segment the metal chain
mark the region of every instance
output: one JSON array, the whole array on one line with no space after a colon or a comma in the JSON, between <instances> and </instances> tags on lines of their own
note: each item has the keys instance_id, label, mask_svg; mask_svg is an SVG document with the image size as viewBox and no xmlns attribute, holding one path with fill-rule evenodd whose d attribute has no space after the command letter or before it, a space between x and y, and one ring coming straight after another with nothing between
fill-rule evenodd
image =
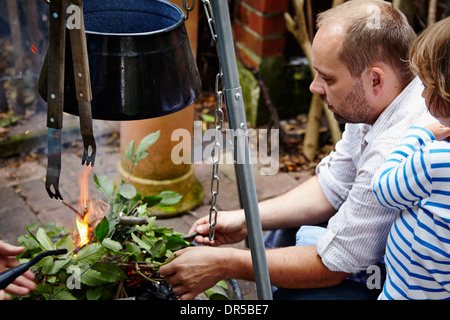
<instances>
[{"instance_id":1,"label":"metal chain","mask_svg":"<svg viewBox=\"0 0 450 320\"><path fill-rule=\"evenodd\" d=\"M214 117L215 135L214 146L211 152L212 164L211 193L211 203L209 213L209 224L210 222L209 239L212 241L215 237L215 227L217 223L217 215L218 211L217 206L217 199L219 192L219 169L220 157L222 149L221 132L223 124L223 117L224 115L222 107L224 97L223 78L222 68L220 56L219 57L219 72L216 77L215 89L217 96L217 105L215 111ZM215 22L210 0L202 0L212 37L212 42L217 46L217 36L215 28Z\"/></svg>"}]
</instances>

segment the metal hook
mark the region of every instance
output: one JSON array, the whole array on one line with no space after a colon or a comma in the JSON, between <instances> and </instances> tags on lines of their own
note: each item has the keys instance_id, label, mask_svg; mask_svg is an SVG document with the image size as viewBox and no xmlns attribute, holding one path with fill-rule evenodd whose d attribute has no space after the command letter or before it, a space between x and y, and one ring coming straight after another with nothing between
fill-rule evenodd
<instances>
[{"instance_id":1,"label":"metal hook","mask_svg":"<svg viewBox=\"0 0 450 320\"><path fill-rule=\"evenodd\" d=\"M186 17L185 21L186 20L189 18L189 12L193 11L195 7L195 0L192 0L192 5L190 8L188 5L187 0L182 0L183 7L186 12Z\"/></svg>"}]
</instances>

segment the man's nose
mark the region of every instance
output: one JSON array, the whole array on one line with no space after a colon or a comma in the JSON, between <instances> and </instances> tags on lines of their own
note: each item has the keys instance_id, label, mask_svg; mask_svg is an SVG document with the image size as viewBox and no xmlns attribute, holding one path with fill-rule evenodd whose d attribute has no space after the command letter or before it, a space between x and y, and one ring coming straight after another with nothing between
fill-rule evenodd
<instances>
[{"instance_id":1,"label":"man's nose","mask_svg":"<svg viewBox=\"0 0 450 320\"><path fill-rule=\"evenodd\" d=\"M325 95L325 91L323 87L317 79L318 75L316 74L310 86L310 90L313 94L314 93L321 95Z\"/></svg>"}]
</instances>

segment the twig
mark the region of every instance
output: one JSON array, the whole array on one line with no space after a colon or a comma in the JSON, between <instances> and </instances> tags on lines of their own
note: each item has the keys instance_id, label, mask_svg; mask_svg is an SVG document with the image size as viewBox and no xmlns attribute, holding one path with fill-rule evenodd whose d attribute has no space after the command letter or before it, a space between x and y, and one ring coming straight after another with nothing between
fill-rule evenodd
<instances>
[{"instance_id":1,"label":"twig","mask_svg":"<svg viewBox=\"0 0 450 320\"><path fill-rule=\"evenodd\" d=\"M149 281L154 283L158 284L161 282L152 279L148 277L140 271L140 269L137 262L135 264L135 269L137 273L145 279Z\"/></svg>"},{"instance_id":2,"label":"twig","mask_svg":"<svg viewBox=\"0 0 450 320\"><path fill-rule=\"evenodd\" d=\"M74 208L68 203L63 200L61 200L59 201L74 212L83 220L85 215L84 215ZM87 209L85 207L85 214Z\"/></svg>"},{"instance_id":3,"label":"twig","mask_svg":"<svg viewBox=\"0 0 450 320\"><path fill-rule=\"evenodd\" d=\"M118 221L120 225L124 225L128 226L133 225L145 225L149 223L148 218L144 217L143 217L123 216L121 217L119 217L119 221Z\"/></svg>"}]
</instances>

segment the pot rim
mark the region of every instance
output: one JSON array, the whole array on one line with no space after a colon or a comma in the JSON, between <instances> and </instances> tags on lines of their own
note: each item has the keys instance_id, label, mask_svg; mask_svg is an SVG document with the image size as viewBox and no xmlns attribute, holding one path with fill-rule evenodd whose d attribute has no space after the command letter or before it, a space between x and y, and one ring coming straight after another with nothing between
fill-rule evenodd
<instances>
[{"instance_id":1,"label":"pot rim","mask_svg":"<svg viewBox=\"0 0 450 320\"><path fill-rule=\"evenodd\" d=\"M180 27L184 23L187 18L183 11L176 5L168 1L154 0L155 1L171 7L178 11L180 14L180 19L174 24L166 28L153 31L144 32L130 33L111 33L103 32L91 31L86 28L85 33L90 35L109 36L118 37L141 36L147 36L152 35L161 34L172 31ZM84 14L89 13L89 12L84 12ZM113 11L112 9L108 11ZM140 11L135 11L138 12Z\"/></svg>"}]
</instances>

